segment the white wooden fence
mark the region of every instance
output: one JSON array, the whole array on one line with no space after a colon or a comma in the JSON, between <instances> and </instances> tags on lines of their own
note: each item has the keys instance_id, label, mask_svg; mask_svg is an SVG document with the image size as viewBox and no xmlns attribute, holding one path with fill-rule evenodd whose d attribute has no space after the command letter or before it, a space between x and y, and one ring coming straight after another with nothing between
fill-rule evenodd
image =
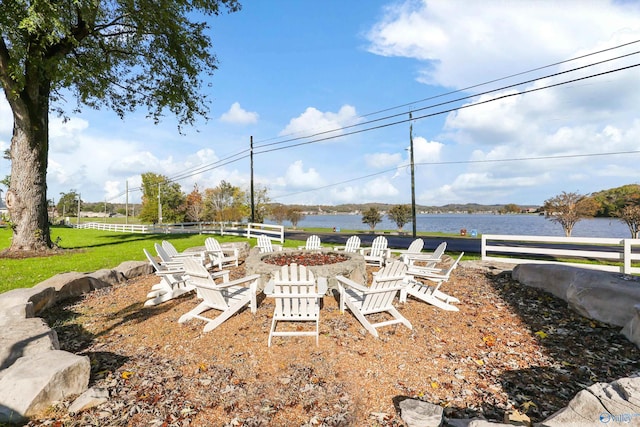
<instances>
[{"instance_id":1,"label":"white wooden fence","mask_svg":"<svg viewBox=\"0 0 640 427\"><path fill-rule=\"evenodd\" d=\"M629 274L640 274L640 267L632 267L632 261L640 261L640 249L634 252L633 247L640 248L640 243L640 239L593 238L509 235L482 235L481 254L483 260L490 260L509 263L543 263L571 265L586 268ZM595 261L599 263L583 263L557 260L560 258ZM556 259L550 260L527 258L527 255L534 255ZM601 262L606 261L616 265L606 265ZM500 256L501 254L510 256Z\"/></svg>"},{"instance_id":2,"label":"white wooden fence","mask_svg":"<svg viewBox=\"0 0 640 427\"><path fill-rule=\"evenodd\" d=\"M67 223L74 228L93 229L118 232L145 233L186 233L232 235L240 236L248 238L257 238L258 235L267 235L271 240L275 240L284 243L284 227L280 225L253 223L248 224L227 222L200 222L169 224L139 225L100 223L102 222L90 222L81 224Z\"/></svg>"},{"instance_id":3,"label":"white wooden fence","mask_svg":"<svg viewBox=\"0 0 640 427\"><path fill-rule=\"evenodd\" d=\"M136 224L114 224L94 222L90 222L86 223L79 223L81 224L67 223L74 228L89 229L93 229L118 232L143 233L148 233L150 228L149 226Z\"/></svg>"}]
</instances>

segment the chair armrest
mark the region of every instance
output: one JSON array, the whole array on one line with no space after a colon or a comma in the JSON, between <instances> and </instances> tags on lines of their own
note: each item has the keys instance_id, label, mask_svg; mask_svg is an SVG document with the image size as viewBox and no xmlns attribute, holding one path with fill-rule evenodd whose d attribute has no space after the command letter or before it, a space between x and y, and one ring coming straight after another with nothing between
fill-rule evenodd
<instances>
[{"instance_id":1,"label":"chair armrest","mask_svg":"<svg viewBox=\"0 0 640 427\"><path fill-rule=\"evenodd\" d=\"M222 271L217 271L209 274L214 278L214 279L222 277L224 283L229 281L229 273L231 273L227 270L220 270Z\"/></svg>"},{"instance_id":2,"label":"chair armrest","mask_svg":"<svg viewBox=\"0 0 640 427\"><path fill-rule=\"evenodd\" d=\"M375 280L379 283L381 282L392 281L404 280L406 277L406 275L402 275L400 276L390 276L382 277L376 276Z\"/></svg>"},{"instance_id":3,"label":"chair armrest","mask_svg":"<svg viewBox=\"0 0 640 427\"><path fill-rule=\"evenodd\" d=\"M334 246L333 249L335 251L345 251L346 247L347 246Z\"/></svg>"},{"instance_id":4,"label":"chair armrest","mask_svg":"<svg viewBox=\"0 0 640 427\"><path fill-rule=\"evenodd\" d=\"M274 284L273 280L269 280L269 281L263 290L263 293L266 295L271 295L273 292L274 288Z\"/></svg>"},{"instance_id":5,"label":"chair armrest","mask_svg":"<svg viewBox=\"0 0 640 427\"><path fill-rule=\"evenodd\" d=\"M217 287L226 287L235 286L243 283L252 282L250 281L256 282L260 278L260 274L256 274L248 276L242 278L227 282L223 282L215 285L219 286Z\"/></svg>"},{"instance_id":6,"label":"chair armrest","mask_svg":"<svg viewBox=\"0 0 640 427\"><path fill-rule=\"evenodd\" d=\"M328 287L328 283L327 278L323 277L318 277L317 280L318 289L318 293L321 295L325 295L327 291Z\"/></svg>"},{"instance_id":7,"label":"chair armrest","mask_svg":"<svg viewBox=\"0 0 640 427\"><path fill-rule=\"evenodd\" d=\"M363 292L367 292L369 289L368 287L364 286L353 281L343 276L339 275L340 276L336 276L336 280L340 283L346 286Z\"/></svg>"}]
</instances>

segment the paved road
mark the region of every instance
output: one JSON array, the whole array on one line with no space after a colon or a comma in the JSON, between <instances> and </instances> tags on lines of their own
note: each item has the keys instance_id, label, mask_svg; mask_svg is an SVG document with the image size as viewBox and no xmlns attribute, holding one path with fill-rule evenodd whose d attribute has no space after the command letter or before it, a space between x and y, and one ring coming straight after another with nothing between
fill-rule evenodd
<instances>
[{"instance_id":1,"label":"paved road","mask_svg":"<svg viewBox=\"0 0 640 427\"><path fill-rule=\"evenodd\" d=\"M453 252L480 253L481 249L481 239L477 238L453 237L431 237L419 236L425 242L423 250L432 251L443 241L447 242L447 251ZM337 245L344 245L349 237L353 235L348 233L312 233L301 231L285 231L285 239L291 239L305 241L310 234L317 234L323 243L331 243ZM411 235L405 236L386 234L384 235L388 240L388 244L391 249L407 249L414 239ZM370 246L374 238L381 234L363 233L354 233L360 237L363 246Z\"/></svg>"}]
</instances>

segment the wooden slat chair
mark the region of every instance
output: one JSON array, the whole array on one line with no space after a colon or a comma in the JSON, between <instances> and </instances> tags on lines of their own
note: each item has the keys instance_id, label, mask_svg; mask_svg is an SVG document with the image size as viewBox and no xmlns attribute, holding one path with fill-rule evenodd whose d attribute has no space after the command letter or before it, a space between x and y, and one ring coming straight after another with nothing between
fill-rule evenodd
<instances>
[{"instance_id":1,"label":"wooden slat chair","mask_svg":"<svg viewBox=\"0 0 640 427\"><path fill-rule=\"evenodd\" d=\"M177 250L171 242L164 240L161 243L161 245L167 254L174 260L182 258L197 258L202 260L204 258L204 254L200 251L182 252L178 252Z\"/></svg>"},{"instance_id":2,"label":"wooden slat chair","mask_svg":"<svg viewBox=\"0 0 640 427\"><path fill-rule=\"evenodd\" d=\"M390 262L375 275L370 287L359 284L343 276L336 276L340 298L340 310L343 314L346 305L367 331L377 338L378 336L377 328L384 326L401 323L412 330L412 324L399 313L392 303L398 292L405 288L407 266L398 260ZM385 312L393 316L392 320L375 323L371 323L367 318L368 315Z\"/></svg>"},{"instance_id":3,"label":"wooden slat chair","mask_svg":"<svg viewBox=\"0 0 640 427\"><path fill-rule=\"evenodd\" d=\"M433 253L420 253L414 254L406 253L401 255L401 258L405 264L406 264L410 267L414 265L418 261L421 268L434 268L441 260L444 253L446 249L447 243L442 241L436 248Z\"/></svg>"},{"instance_id":4,"label":"wooden slat chair","mask_svg":"<svg viewBox=\"0 0 640 427\"><path fill-rule=\"evenodd\" d=\"M241 309L248 304L253 314L257 309L257 288L260 275L256 274L235 280L217 283L204 266L195 259L185 259L184 264L187 283L193 286L202 300L196 307L180 317L178 322L183 323L195 318L208 322L202 331L207 332L213 330ZM212 318L201 315L208 310L216 310L221 312L217 317Z\"/></svg>"},{"instance_id":5,"label":"wooden slat chair","mask_svg":"<svg viewBox=\"0 0 640 427\"><path fill-rule=\"evenodd\" d=\"M358 252L360 248L361 240L357 235L356 235L349 237L349 238L346 242L345 246L338 246L334 247L335 252L336 251L341 251L351 253L356 253Z\"/></svg>"},{"instance_id":6,"label":"wooden slat chair","mask_svg":"<svg viewBox=\"0 0 640 427\"><path fill-rule=\"evenodd\" d=\"M430 268L426 269L419 266L413 266L408 268L407 273L410 277L407 286L401 291L400 298L400 302L405 302L408 294L427 303L448 311L459 311L459 308L451 304L454 303L460 303L459 299L448 295L439 290L440 286L449 280L451 274L457 267L459 262L464 254L463 251L457 259L446 268L435 270ZM434 283L434 285L425 284L419 281L415 280L416 276Z\"/></svg>"},{"instance_id":7,"label":"wooden slat chair","mask_svg":"<svg viewBox=\"0 0 640 427\"><path fill-rule=\"evenodd\" d=\"M275 251L282 251L282 245L274 245L269 237L265 235L259 235L257 239L257 246L260 253L271 253Z\"/></svg>"},{"instance_id":8,"label":"wooden slat chair","mask_svg":"<svg viewBox=\"0 0 640 427\"><path fill-rule=\"evenodd\" d=\"M190 285L186 282L185 272L181 263L179 268L171 267L167 267L158 263L156 260L146 249L142 249L155 271L155 274L160 278L160 282L152 286L151 291L147 295L148 300L143 304L146 306L153 306L175 298L183 294L193 291L194 287Z\"/></svg>"},{"instance_id":9,"label":"wooden slat chair","mask_svg":"<svg viewBox=\"0 0 640 427\"><path fill-rule=\"evenodd\" d=\"M275 306L272 323L268 340L268 346L271 346L273 336L315 336L318 346L319 328L320 302L327 290L327 282L325 278L315 279L313 273L304 266L293 263L287 266L283 266L274 273L274 277L268 283L264 291L266 296L275 299ZM276 330L278 322L292 322L298 324L302 322L315 322L315 330L310 331L301 329Z\"/></svg>"},{"instance_id":10,"label":"wooden slat chair","mask_svg":"<svg viewBox=\"0 0 640 427\"><path fill-rule=\"evenodd\" d=\"M223 248L217 240L212 237L205 238L205 256L208 257L212 265L217 265L221 270L225 267L230 266L238 267L239 263L239 252L237 248Z\"/></svg>"},{"instance_id":11,"label":"wooden slat chair","mask_svg":"<svg viewBox=\"0 0 640 427\"><path fill-rule=\"evenodd\" d=\"M321 248L321 241L319 236L315 235L310 235L306 240L306 244L303 246L299 246L298 249L300 250L304 249L305 250L320 250Z\"/></svg>"},{"instance_id":12,"label":"wooden slat chair","mask_svg":"<svg viewBox=\"0 0 640 427\"><path fill-rule=\"evenodd\" d=\"M400 254L401 257L405 255L405 254L410 255L416 255L420 254L424 246L424 242L422 238L418 238L413 240L407 249L391 249L390 251L394 254Z\"/></svg>"},{"instance_id":13,"label":"wooden slat chair","mask_svg":"<svg viewBox=\"0 0 640 427\"><path fill-rule=\"evenodd\" d=\"M361 249L361 253L364 257L366 264L382 267L385 263L391 256L386 237L382 236L377 236L373 241L371 247Z\"/></svg>"}]
</instances>

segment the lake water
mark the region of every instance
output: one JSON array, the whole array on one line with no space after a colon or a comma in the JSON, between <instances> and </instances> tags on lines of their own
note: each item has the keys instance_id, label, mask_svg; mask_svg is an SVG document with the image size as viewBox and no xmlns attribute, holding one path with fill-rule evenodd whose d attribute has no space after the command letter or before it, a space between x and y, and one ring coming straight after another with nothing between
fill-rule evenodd
<instances>
[{"instance_id":1,"label":"lake water","mask_svg":"<svg viewBox=\"0 0 640 427\"><path fill-rule=\"evenodd\" d=\"M540 215L521 214L517 215L466 214L417 214L417 232L438 232L459 234L461 229L466 229L469 235L473 229L479 234L529 235L548 236L564 236L563 229L558 223L551 221ZM626 224L614 218L593 218L579 221L575 226L571 237L631 238L631 234ZM297 224L299 228L311 227L336 228L367 231L370 227L362 222L361 215L308 215ZM394 230L398 227L384 215L383 221L376 226L376 230ZM412 232L412 224L408 223L403 227L404 231ZM284 225L288 227L291 223L285 222Z\"/></svg>"}]
</instances>

